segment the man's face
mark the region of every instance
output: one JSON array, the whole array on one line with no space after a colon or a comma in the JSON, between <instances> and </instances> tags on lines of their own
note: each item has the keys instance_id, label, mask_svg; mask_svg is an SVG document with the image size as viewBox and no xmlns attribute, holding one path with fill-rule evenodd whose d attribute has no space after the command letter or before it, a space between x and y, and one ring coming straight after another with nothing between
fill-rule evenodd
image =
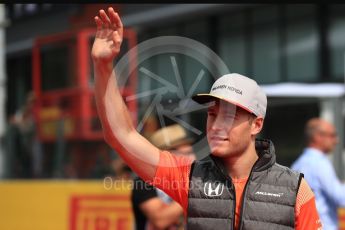
<instances>
[{"instance_id":1,"label":"man's face","mask_svg":"<svg viewBox=\"0 0 345 230\"><path fill-rule=\"evenodd\" d=\"M318 136L317 139L321 146L323 152L328 153L332 152L338 142L338 139L337 134L335 128L332 124L324 122L323 122L317 135Z\"/></svg>"},{"instance_id":2,"label":"man's face","mask_svg":"<svg viewBox=\"0 0 345 230\"><path fill-rule=\"evenodd\" d=\"M220 157L229 157L239 155L246 151L249 146L252 139L253 133L253 122L255 122L255 117L248 112L242 109L224 101L219 100L213 105L208 108L207 129L207 137L210 148L213 155Z\"/></svg>"}]
</instances>

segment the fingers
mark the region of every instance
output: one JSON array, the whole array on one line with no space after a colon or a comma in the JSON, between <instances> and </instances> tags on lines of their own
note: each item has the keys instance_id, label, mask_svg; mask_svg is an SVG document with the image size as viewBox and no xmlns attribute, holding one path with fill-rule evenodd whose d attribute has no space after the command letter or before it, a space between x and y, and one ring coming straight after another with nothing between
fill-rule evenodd
<instances>
[{"instance_id":1,"label":"fingers","mask_svg":"<svg viewBox=\"0 0 345 230\"><path fill-rule=\"evenodd\" d=\"M120 18L117 12L116 13L112 7L110 7L109 6L108 11L110 18L112 24L113 22L113 25L117 28L122 28L123 26Z\"/></svg>"},{"instance_id":2,"label":"fingers","mask_svg":"<svg viewBox=\"0 0 345 230\"><path fill-rule=\"evenodd\" d=\"M114 29L122 29L123 25L119 16L117 12L116 13L112 7L109 7L108 10L108 15L106 13L102 8L99 12L99 16L101 17L96 16L95 19L95 21L98 29L99 28L103 26L106 27L111 27ZM107 16L109 15L109 17Z\"/></svg>"},{"instance_id":3,"label":"fingers","mask_svg":"<svg viewBox=\"0 0 345 230\"><path fill-rule=\"evenodd\" d=\"M115 44L121 44L122 40L122 36L120 35L118 31L115 31L112 35L112 40L113 40Z\"/></svg>"},{"instance_id":4,"label":"fingers","mask_svg":"<svg viewBox=\"0 0 345 230\"><path fill-rule=\"evenodd\" d=\"M102 27L103 23L101 19L97 16L95 16L94 19L97 26L97 30L100 30Z\"/></svg>"},{"instance_id":5,"label":"fingers","mask_svg":"<svg viewBox=\"0 0 345 230\"><path fill-rule=\"evenodd\" d=\"M103 9L102 8L99 12L101 18L103 23L103 26L108 27L111 25L111 22L109 18Z\"/></svg>"}]
</instances>

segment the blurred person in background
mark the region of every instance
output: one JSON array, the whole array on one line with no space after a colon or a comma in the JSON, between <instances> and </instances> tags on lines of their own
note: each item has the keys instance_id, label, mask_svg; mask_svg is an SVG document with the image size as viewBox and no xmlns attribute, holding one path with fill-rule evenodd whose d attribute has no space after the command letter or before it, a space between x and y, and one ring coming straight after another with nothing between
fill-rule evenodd
<instances>
[{"instance_id":1,"label":"blurred person in background","mask_svg":"<svg viewBox=\"0 0 345 230\"><path fill-rule=\"evenodd\" d=\"M95 40L91 51L95 76L95 95L98 113L101 121L105 140L111 146L118 151L120 155L131 168L145 181L163 190L183 207L184 214L187 218L188 229L294 229L301 230L311 229L315 230L321 228L313 193L301 174L276 163L276 157L273 143L269 140L255 138L263 128L267 105L267 98L262 88L253 80L239 74L227 74L217 79L211 88L210 93L196 95L192 99L201 104L209 102L207 117L206 134L211 153L201 160L193 160L188 157L179 156L158 148L138 133L131 121L131 117L121 95L117 82L117 77L113 67L113 60L120 52L120 48L123 38L123 25L119 16L110 6L107 13L102 9L94 18L97 28Z\"/></svg>"},{"instance_id":2,"label":"blurred person in background","mask_svg":"<svg viewBox=\"0 0 345 230\"><path fill-rule=\"evenodd\" d=\"M303 152L292 165L292 169L300 172L304 174L305 178L314 192L316 199L316 205L324 230L334 230L338 229L338 224L337 209L341 206L345 207L345 185L340 182L336 174L333 166L328 156L334 149L338 141L338 139L335 127L330 123L320 118L312 118L306 123L305 130L306 147Z\"/></svg>"},{"instance_id":3,"label":"blurred person in background","mask_svg":"<svg viewBox=\"0 0 345 230\"><path fill-rule=\"evenodd\" d=\"M176 229L183 229L183 210L181 206L160 189L156 188L149 184L144 182L140 177L135 177L133 185L133 189L131 197L132 205L134 212L137 230L163 229L167 229L171 230ZM193 140L189 138L184 128L178 124L174 124L160 129L153 133L150 139L151 143L161 149L170 151L171 153L190 157L191 159L195 159L193 152L192 144Z\"/></svg>"},{"instance_id":4,"label":"blurred person in background","mask_svg":"<svg viewBox=\"0 0 345 230\"><path fill-rule=\"evenodd\" d=\"M10 117L10 124L14 126L17 130L19 135L19 146L18 146L20 154L20 161L18 166L20 171L19 174L23 174L20 176L29 177L33 177L37 178L42 176L42 147L40 142L37 136L35 120L34 119L34 106L36 99L36 97L33 91L30 91L27 95L25 103L14 115Z\"/></svg>"},{"instance_id":5,"label":"blurred person in background","mask_svg":"<svg viewBox=\"0 0 345 230\"><path fill-rule=\"evenodd\" d=\"M112 159L111 163L111 167L115 175L114 174L114 179L117 180L132 180L132 171L127 165L120 157L115 157L117 158Z\"/></svg>"}]
</instances>

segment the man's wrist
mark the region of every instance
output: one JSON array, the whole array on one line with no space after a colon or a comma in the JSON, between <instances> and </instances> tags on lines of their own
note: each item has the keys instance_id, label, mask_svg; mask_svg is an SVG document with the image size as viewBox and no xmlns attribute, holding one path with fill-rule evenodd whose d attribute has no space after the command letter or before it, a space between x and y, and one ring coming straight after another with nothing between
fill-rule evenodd
<instances>
[{"instance_id":1,"label":"man's wrist","mask_svg":"<svg viewBox=\"0 0 345 230\"><path fill-rule=\"evenodd\" d=\"M92 58L92 60L94 64L95 65L99 65L111 67L113 66L113 59L107 60L108 59L96 58Z\"/></svg>"},{"instance_id":2,"label":"man's wrist","mask_svg":"<svg viewBox=\"0 0 345 230\"><path fill-rule=\"evenodd\" d=\"M93 59L93 61L95 68L96 69L101 72L104 73L111 73L113 68L113 62L111 61L106 61L97 59Z\"/></svg>"}]
</instances>

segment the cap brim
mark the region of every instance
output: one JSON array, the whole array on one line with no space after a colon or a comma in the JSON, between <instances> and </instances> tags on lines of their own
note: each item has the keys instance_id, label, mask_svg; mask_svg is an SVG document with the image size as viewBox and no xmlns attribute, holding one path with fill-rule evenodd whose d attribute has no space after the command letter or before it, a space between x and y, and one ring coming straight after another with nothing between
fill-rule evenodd
<instances>
[{"instance_id":1,"label":"cap brim","mask_svg":"<svg viewBox=\"0 0 345 230\"><path fill-rule=\"evenodd\" d=\"M205 104L214 101L218 100L222 100L232 104L241 108L245 110L250 113L255 114L255 113L246 107L238 103L228 99L226 99L222 97L216 95L208 94L199 94L192 96L192 99L196 102L200 104Z\"/></svg>"},{"instance_id":2,"label":"cap brim","mask_svg":"<svg viewBox=\"0 0 345 230\"><path fill-rule=\"evenodd\" d=\"M196 102L200 104L205 104L219 99L224 100L224 99L218 96L213 95L209 94L197 94L193 96L192 95L192 99Z\"/></svg>"}]
</instances>

